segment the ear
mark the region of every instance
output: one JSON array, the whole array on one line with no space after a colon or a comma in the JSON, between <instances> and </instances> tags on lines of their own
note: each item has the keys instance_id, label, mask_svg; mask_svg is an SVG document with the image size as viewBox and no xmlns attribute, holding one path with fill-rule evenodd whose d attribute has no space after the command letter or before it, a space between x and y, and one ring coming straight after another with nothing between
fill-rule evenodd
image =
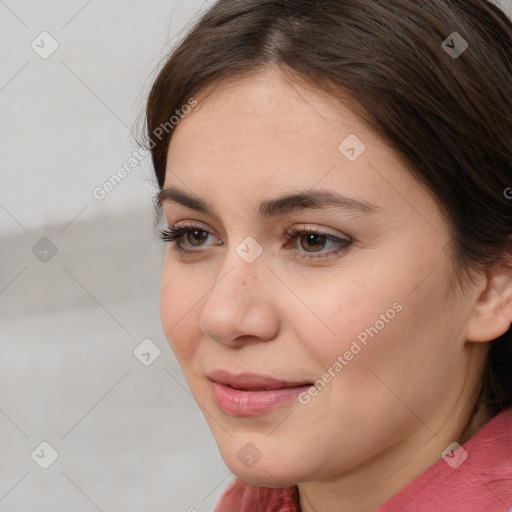
<instances>
[{"instance_id":1,"label":"ear","mask_svg":"<svg viewBox=\"0 0 512 512\"><path fill-rule=\"evenodd\" d=\"M487 342L499 337L506 332L510 328L512 321L512 254L509 254L511 263L501 263L495 266L487 275L487 280L486 287L474 304L470 318L466 330L466 339L475 342Z\"/></svg>"}]
</instances>

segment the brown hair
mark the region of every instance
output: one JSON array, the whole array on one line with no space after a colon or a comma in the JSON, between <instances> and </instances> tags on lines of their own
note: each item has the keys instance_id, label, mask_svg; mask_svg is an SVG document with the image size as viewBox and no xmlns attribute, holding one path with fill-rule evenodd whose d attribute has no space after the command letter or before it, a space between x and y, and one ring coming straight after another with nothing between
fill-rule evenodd
<instances>
[{"instance_id":1,"label":"brown hair","mask_svg":"<svg viewBox=\"0 0 512 512\"><path fill-rule=\"evenodd\" d=\"M157 141L150 138L194 97L224 82L245 77L266 67L276 67L284 74L338 98L350 97L357 114L403 158L414 177L432 193L451 228L452 240L448 248L454 268L452 288L457 280L461 290L472 280L471 270L487 271L510 256L509 237L512 233L512 201L505 192L512 183L512 23L500 9L484 0L219 0L202 15L167 59L151 88L146 109L146 147L150 148L158 186L162 188L165 180L166 160L172 129L161 131ZM511 328L490 343L480 396L493 415L512 405L512 332ZM448 48L463 49L464 40L469 47L459 55L450 53Z\"/></svg>"}]
</instances>

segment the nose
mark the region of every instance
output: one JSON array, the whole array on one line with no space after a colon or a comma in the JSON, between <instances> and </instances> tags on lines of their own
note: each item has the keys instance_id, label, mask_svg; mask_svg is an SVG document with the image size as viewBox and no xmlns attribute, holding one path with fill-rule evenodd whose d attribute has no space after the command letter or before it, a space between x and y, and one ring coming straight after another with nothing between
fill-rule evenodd
<instances>
[{"instance_id":1,"label":"nose","mask_svg":"<svg viewBox=\"0 0 512 512\"><path fill-rule=\"evenodd\" d=\"M277 297L271 273L262 257L249 264L235 253L233 257L226 261L217 281L208 294L200 315L199 326L205 335L216 342L235 347L241 344L269 341L277 336L279 329L278 308L274 302Z\"/></svg>"}]
</instances>

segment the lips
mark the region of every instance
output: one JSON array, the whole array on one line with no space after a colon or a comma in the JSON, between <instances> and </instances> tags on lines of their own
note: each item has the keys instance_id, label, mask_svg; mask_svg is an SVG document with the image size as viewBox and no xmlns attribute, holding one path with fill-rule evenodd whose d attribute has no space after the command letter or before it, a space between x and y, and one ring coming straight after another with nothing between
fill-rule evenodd
<instances>
[{"instance_id":1,"label":"lips","mask_svg":"<svg viewBox=\"0 0 512 512\"><path fill-rule=\"evenodd\" d=\"M212 381L227 385L237 390L250 391L266 391L287 388L293 388L308 385L312 385L312 382L304 380L298 381L289 381L277 379L267 376L251 373L244 373L235 375L223 370L213 370L208 376Z\"/></svg>"},{"instance_id":2,"label":"lips","mask_svg":"<svg viewBox=\"0 0 512 512\"><path fill-rule=\"evenodd\" d=\"M215 370L208 375L211 382L213 397L218 407L227 414L233 416L258 416L266 414L283 405L293 403L299 394L313 385L310 381L282 380L267 376L250 373L244 373L235 375L223 370Z\"/></svg>"}]
</instances>

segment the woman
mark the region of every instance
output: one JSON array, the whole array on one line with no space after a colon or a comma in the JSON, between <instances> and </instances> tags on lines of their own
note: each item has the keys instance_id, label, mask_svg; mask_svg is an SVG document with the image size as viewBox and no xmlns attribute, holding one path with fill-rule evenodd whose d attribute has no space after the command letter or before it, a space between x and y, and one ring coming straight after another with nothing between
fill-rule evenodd
<instances>
[{"instance_id":1,"label":"woman","mask_svg":"<svg viewBox=\"0 0 512 512\"><path fill-rule=\"evenodd\" d=\"M195 398L211 428L225 463L237 477L221 498L216 512L449 511L512 511L512 24L500 9L484 0L220 0L207 10L168 59L154 82L147 104L147 146L151 152L159 189L155 204L168 226L161 235L168 243L162 277L161 314L163 328Z\"/></svg>"}]
</instances>

